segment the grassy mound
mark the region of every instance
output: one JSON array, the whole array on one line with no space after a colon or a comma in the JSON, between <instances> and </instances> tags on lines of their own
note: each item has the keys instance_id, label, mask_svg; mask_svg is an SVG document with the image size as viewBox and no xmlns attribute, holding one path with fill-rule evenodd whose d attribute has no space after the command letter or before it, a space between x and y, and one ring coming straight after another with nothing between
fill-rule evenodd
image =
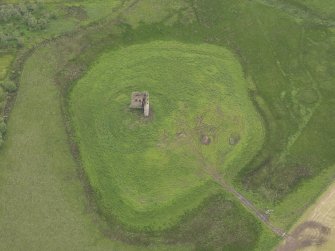
<instances>
[{"instance_id":1,"label":"grassy mound","mask_svg":"<svg viewBox=\"0 0 335 251\"><path fill-rule=\"evenodd\" d=\"M208 168L216 168L223 170L238 162L240 167L253 157L263 142L262 124L247 94L247 84L243 77L239 63L229 51L220 47L208 45L186 45L174 42L153 42L142 45L136 45L110 52L102 56L83 78L74 87L70 94L70 108L85 170L96 193L99 206L107 217L115 217L128 227L137 229L158 230L172 226L189 210L196 207L207 197L217 190L208 173ZM129 109L131 91L150 91L151 117L145 120L141 111ZM210 144L203 144L201 139L205 136L209 138Z\"/></svg>"}]
</instances>

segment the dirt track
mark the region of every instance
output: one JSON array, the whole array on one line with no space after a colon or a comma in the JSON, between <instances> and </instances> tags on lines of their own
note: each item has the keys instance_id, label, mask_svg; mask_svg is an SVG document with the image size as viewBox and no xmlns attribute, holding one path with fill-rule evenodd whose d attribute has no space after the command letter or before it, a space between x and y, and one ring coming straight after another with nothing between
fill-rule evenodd
<instances>
[{"instance_id":1,"label":"dirt track","mask_svg":"<svg viewBox=\"0 0 335 251\"><path fill-rule=\"evenodd\" d=\"M269 218L267 214L259 209L248 199L240 193L232 186L227 183L222 176L215 167L209 165L206 160L202 153L199 149L198 150L195 143L194 146L194 150L195 152L198 156L199 160L202 164L204 172L212 177L214 181L215 181L227 192L231 194L248 210L253 214L271 230L276 235L281 237L285 237L286 235L285 231L273 225L269 220Z\"/></svg>"},{"instance_id":2,"label":"dirt track","mask_svg":"<svg viewBox=\"0 0 335 251\"><path fill-rule=\"evenodd\" d=\"M213 168L206 167L206 172L211 175L214 180L224 188L224 190L225 190L231 194L240 201L240 203L252 213L269 228L272 232L278 236L283 237L285 237L286 233L281 229L273 225L269 220L269 219L268 215L263 212L259 209L248 199L240 193L233 187L226 183L225 181L219 173Z\"/></svg>"}]
</instances>

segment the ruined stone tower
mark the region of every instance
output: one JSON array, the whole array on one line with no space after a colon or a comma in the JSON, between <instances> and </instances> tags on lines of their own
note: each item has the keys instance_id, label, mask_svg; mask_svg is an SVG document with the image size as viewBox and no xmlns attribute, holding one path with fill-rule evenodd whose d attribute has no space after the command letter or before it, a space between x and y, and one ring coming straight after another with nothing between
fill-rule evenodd
<instances>
[{"instance_id":1,"label":"ruined stone tower","mask_svg":"<svg viewBox=\"0 0 335 251\"><path fill-rule=\"evenodd\" d=\"M146 117L148 117L150 112L149 99L149 93L146 91L142 92L133 92L131 98L131 103L130 108L135 109L143 109L145 118Z\"/></svg>"}]
</instances>

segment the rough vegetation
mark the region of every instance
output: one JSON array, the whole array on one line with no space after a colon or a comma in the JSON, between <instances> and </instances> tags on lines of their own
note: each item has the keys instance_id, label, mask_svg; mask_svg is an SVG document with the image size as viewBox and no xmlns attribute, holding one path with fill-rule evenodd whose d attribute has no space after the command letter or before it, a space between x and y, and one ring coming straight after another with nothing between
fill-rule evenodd
<instances>
[{"instance_id":1,"label":"rough vegetation","mask_svg":"<svg viewBox=\"0 0 335 251\"><path fill-rule=\"evenodd\" d=\"M0 5L0 47L4 48L22 46L24 45L23 39L25 39L25 34L27 30L34 31L38 31L46 29L47 26L51 19L56 18L56 15L47 11L45 7L40 3L21 3L19 4L4 4Z\"/></svg>"}]
</instances>

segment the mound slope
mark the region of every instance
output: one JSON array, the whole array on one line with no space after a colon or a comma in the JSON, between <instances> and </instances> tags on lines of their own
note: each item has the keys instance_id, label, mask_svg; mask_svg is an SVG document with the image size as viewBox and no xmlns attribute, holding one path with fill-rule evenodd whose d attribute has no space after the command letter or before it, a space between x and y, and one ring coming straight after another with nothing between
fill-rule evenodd
<instances>
[{"instance_id":1,"label":"mound slope","mask_svg":"<svg viewBox=\"0 0 335 251\"><path fill-rule=\"evenodd\" d=\"M259 149L263 141L262 123L249 98L247 90L248 86L238 62L227 49L210 45L193 45L159 41L146 44L136 45L109 52L100 57L87 73L74 87L69 96L70 109L84 167L93 188L96 193L99 206L107 218L116 218L131 229L160 230L176 224L182 215L199 205L207 197L216 192L218 188L204 170L209 166L222 170L240 169L250 160ZM151 117L147 119L143 118L142 111L129 110L130 92L146 90L150 92ZM203 138L210 144L204 144Z\"/></svg>"}]
</instances>

